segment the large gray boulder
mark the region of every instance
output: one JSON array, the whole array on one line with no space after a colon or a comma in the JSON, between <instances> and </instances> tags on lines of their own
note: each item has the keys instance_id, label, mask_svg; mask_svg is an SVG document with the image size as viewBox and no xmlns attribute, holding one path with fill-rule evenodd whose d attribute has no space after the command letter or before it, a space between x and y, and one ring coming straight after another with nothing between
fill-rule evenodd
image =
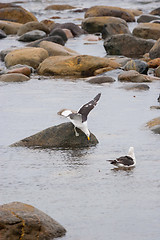
<instances>
[{"instance_id":1,"label":"large gray boulder","mask_svg":"<svg viewBox=\"0 0 160 240\"><path fill-rule=\"evenodd\" d=\"M43 212L34 207L30 205L19 202L11 202L13 203L5 204L0 206L0 239L3 240L16 240L20 239L27 240L36 240L34 239L43 240L50 240L58 237L62 237L66 232L65 228L53 219Z\"/></svg>"},{"instance_id":2,"label":"large gray boulder","mask_svg":"<svg viewBox=\"0 0 160 240\"><path fill-rule=\"evenodd\" d=\"M77 129L78 133L79 131L79 135L77 138L75 135L73 124L69 122L66 123L63 123L59 125L48 128L31 136L21 140L11 145L11 147L16 147L20 146L29 147L36 147L36 146L44 148L65 148L84 147L88 147L94 145L96 145L98 142L97 138L91 133L91 134L89 142L86 136L81 130Z\"/></svg>"}]
</instances>

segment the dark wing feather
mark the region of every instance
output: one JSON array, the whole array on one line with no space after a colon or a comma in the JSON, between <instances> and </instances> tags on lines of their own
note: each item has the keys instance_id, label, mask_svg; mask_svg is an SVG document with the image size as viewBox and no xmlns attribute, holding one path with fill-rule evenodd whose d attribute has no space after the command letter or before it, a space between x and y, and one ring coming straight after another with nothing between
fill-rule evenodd
<instances>
[{"instance_id":1,"label":"dark wing feather","mask_svg":"<svg viewBox=\"0 0 160 240\"><path fill-rule=\"evenodd\" d=\"M135 164L134 163L133 159L129 156L123 156L118 158L115 160L119 163L122 163L123 165L128 166Z\"/></svg>"},{"instance_id":2,"label":"dark wing feather","mask_svg":"<svg viewBox=\"0 0 160 240\"><path fill-rule=\"evenodd\" d=\"M97 94L99 95L95 95L97 96L92 100L81 107L78 112L79 113L82 115L82 122L86 121L87 119L87 117L89 113L96 105L99 99L100 99L101 93Z\"/></svg>"}]
</instances>

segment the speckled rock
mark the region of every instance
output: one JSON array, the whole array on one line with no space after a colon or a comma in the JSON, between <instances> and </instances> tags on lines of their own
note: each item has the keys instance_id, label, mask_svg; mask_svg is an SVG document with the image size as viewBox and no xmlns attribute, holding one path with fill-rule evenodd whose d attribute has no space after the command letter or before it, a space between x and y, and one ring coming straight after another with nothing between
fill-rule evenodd
<instances>
[{"instance_id":1,"label":"speckled rock","mask_svg":"<svg viewBox=\"0 0 160 240\"><path fill-rule=\"evenodd\" d=\"M134 28L132 33L133 33L134 36L139 37L146 39L152 39L156 40L160 38L160 25L156 23L141 23L139 24Z\"/></svg>"},{"instance_id":2,"label":"speckled rock","mask_svg":"<svg viewBox=\"0 0 160 240\"><path fill-rule=\"evenodd\" d=\"M131 60L127 62L123 68L125 71L131 70L135 70L140 73L145 74L147 74L148 68L148 64L144 61L137 59L133 60Z\"/></svg>"},{"instance_id":3,"label":"speckled rock","mask_svg":"<svg viewBox=\"0 0 160 240\"><path fill-rule=\"evenodd\" d=\"M98 142L97 138L91 133L91 134L89 142L86 136L81 130L77 129L78 133L79 131L79 135L77 138L75 135L73 124L69 122L65 123L63 123L59 125L48 128L38 133L24 139L18 142L11 145L13 147L23 146L26 147L38 147L36 146L47 148L62 148L87 147L92 146L97 144Z\"/></svg>"},{"instance_id":4,"label":"speckled rock","mask_svg":"<svg viewBox=\"0 0 160 240\"><path fill-rule=\"evenodd\" d=\"M105 16L101 17L90 17L83 20L81 26L82 24L82 28L89 33L95 33L104 31L102 37L105 38L107 37L104 35L108 35L105 33L104 32L105 29L110 35L124 33L129 33L128 25L127 25L126 21L120 18ZM104 26L105 24L105 28Z\"/></svg>"},{"instance_id":5,"label":"speckled rock","mask_svg":"<svg viewBox=\"0 0 160 240\"><path fill-rule=\"evenodd\" d=\"M148 128L156 134L160 134L160 117L158 117L148 122L146 123L148 124L146 124Z\"/></svg>"},{"instance_id":6,"label":"speckled rock","mask_svg":"<svg viewBox=\"0 0 160 240\"><path fill-rule=\"evenodd\" d=\"M109 59L105 58L98 57L86 55L80 55L76 56L55 56L47 58L46 60L41 63L38 69L38 73L41 75L52 75L67 76L82 77L86 77L93 76L96 70L109 67L111 69L109 70L114 69L119 67L119 64Z\"/></svg>"},{"instance_id":7,"label":"speckled rock","mask_svg":"<svg viewBox=\"0 0 160 240\"><path fill-rule=\"evenodd\" d=\"M151 60L147 63L149 68L158 68L156 67L160 66L160 58L156 58L152 60Z\"/></svg>"},{"instance_id":8,"label":"speckled rock","mask_svg":"<svg viewBox=\"0 0 160 240\"><path fill-rule=\"evenodd\" d=\"M150 12L150 14L155 15L159 15L160 17L160 7L159 7L155 9Z\"/></svg>"},{"instance_id":9,"label":"speckled rock","mask_svg":"<svg viewBox=\"0 0 160 240\"><path fill-rule=\"evenodd\" d=\"M130 10L122 8L117 7L105 6L94 6L90 8L86 11L85 16L85 18L92 17L109 16L111 16L121 18L128 22L134 22L135 20L135 18L133 14Z\"/></svg>"},{"instance_id":10,"label":"speckled rock","mask_svg":"<svg viewBox=\"0 0 160 240\"><path fill-rule=\"evenodd\" d=\"M13 7L1 8L0 11L0 19L3 20L7 20L15 22L24 24L24 23L32 21L37 21L37 19L33 14L29 12L25 9L21 7L19 7L15 6L17 7Z\"/></svg>"},{"instance_id":11,"label":"speckled rock","mask_svg":"<svg viewBox=\"0 0 160 240\"><path fill-rule=\"evenodd\" d=\"M107 53L107 54L112 55L125 55L123 56L134 58L141 57L151 49L155 43L154 40L148 40L140 38L135 37L129 34L116 34L118 35L114 35L104 41L104 47Z\"/></svg>"},{"instance_id":12,"label":"speckled rock","mask_svg":"<svg viewBox=\"0 0 160 240\"><path fill-rule=\"evenodd\" d=\"M53 219L43 212L36 208L30 205L24 203L18 202L10 202L12 203L5 204L0 206L0 232L1 240L19 240L17 239L24 240L31 240L35 239L44 240L50 240L54 239L58 237L62 237L66 232L65 228Z\"/></svg>"},{"instance_id":13,"label":"speckled rock","mask_svg":"<svg viewBox=\"0 0 160 240\"><path fill-rule=\"evenodd\" d=\"M7 82L22 82L30 80L31 79L27 76L23 74L19 73L9 73L1 75L0 76L0 81Z\"/></svg>"},{"instance_id":14,"label":"speckled rock","mask_svg":"<svg viewBox=\"0 0 160 240\"><path fill-rule=\"evenodd\" d=\"M1 29L8 35L13 35L17 34L17 33L19 29L22 25L21 23L17 23L8 21L2 21L1 19L0 24L0 29Z\"/></svg>"},{"instance_id":15,"label":"speckled rock","mask_svg":"<svg viewBox=\"0 0 160 240\"><path fill-rule=\"evenodd\" d=\"M20 36L28 32L35 30L39 30L45 32L47 35L50 31L49 28L44 24L40 22L32 21L33 22L28 22L22 25L21 26L18 31L17 34Z\"/></svg>"},{"instance_id":16,"label":"speckled rock","mask_svg":"<svg viewBox=\"0 0 160 240\"><path fill-rule=\"evenodd\" d=\"M7 67L9 67L18 64L25 64L30 66L36 69L42 61L48 57L49 56L47 51L45 49L41 48L22 48L24 49L19 49L9 52L5 57L5 63Z\"/></svg>"},{"instance_id":17,"label":"speckled rock","mask_svg":"<svg viewBox=\"0 0 160 240\"><path fill-rule=\"evenodd\" d=\"M149 52L149 56L151 59L160 58L160 39L158 39L150 50Z\"/></svg>"}]
</instances>

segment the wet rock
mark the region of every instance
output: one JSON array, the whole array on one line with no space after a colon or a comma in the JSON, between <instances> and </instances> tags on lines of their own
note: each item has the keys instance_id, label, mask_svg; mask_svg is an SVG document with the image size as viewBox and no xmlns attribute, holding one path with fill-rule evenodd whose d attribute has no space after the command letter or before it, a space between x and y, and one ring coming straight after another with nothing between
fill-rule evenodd
<instances>
[{"instance_id":1,"label":"wet rock","mask_svg":"<svg viewBox=\"0 0 160 240\"><path fill-rule=\"evenodd\" d=\"M50 31L49 28L44 24L41 22L31 21L33 22L28 22L22 25L21 26L18 31L17 33L19 37L20 36L28 32L35 30L39 30L45 32L47 35Z\"/></svg>"},{"instance_id":2,"label":"wet rock","mask_svg":"<svg viewBox=\"0 0 160 240\"><path fill-rule=\"evenodd\" d=\"M18 49L10 52L6 55L5 59L5 63L7 67L9 67L18 64L24 64L28 65L36 69L43 60L48 57L48 53L45 49L41 48L24 48L22 49Z\"/></svg>"},{"instance_id":3,"label":"wet rock","mask_svg":"<svg viewBox=\"0 0 160 240\"><path fill-rule=\"evenodd\" d=\"M0 21L0 29L2 29L5 33L5 34L9 35L13 35L17 34L17 33L19 29L22 25L23 24L17 23L16 23L8 21Z\"/></svg>"},{"instance_id":4,"label":"wet rock","mask_svg":"<svg viewBox=\"0 0 160 240\"><path fill-rule=\"evenodd\" d=\"M71 56L78 55L80 54L64 46L62 46L59 44L47 41L43 41L39 43L39 47L42 48L43 48L48 52L49 56L60 56L58 55L65 56Z\"/></svg>"},{"instance_id":5,"label":"wet rock","mask_svg":"<svg viewBox=\"0 0 160 240\"><path fill-rule=\"evenodd\" d=\"M65 44L68 39L65 32L60 28L55 28L57 29L53 29L50 33L49 36L57 36L57 35L61 37L64 41L65 42Z\"/></svg>"},{"instance_id":6,"label":"wet rock","mask_svg":"<svg viewBox=\"0 0 160 240\"><path fill-rule=\"evenodd\" d=\"M149 14L142 14L137 20L138 23L145 23L150 22L154 20L160 20L160 17Z\"/></svg>"},{"instance_id":7,"label":"wet rock","mask_svg":"<svg viewBox=\"0 0 160 240\"><path fill-rule=\"evenodd\" d=\"M72 33L69 29L62 29L65 33L67 37L67 39L72 38L74 37Z\"/></svg>"},{"instance_id":8,"label":"wet rock","mask_svg":"<svg viewBox=\"0 0 160 240\"><path fill-rule=\"evenodd\" d=\"M89 34L85 36L83 40L92 42L101 40L101 37L99 36L97 36L93 34Z\"/></svg>"},{"instance_id":9,"label":"wet rock","mask_svg":"<svg viewBox=\"0 0 160 240\"><path fill-rule=\"evenodd\" d=\"M160 58L156 58L154 59L149 61L148 63L148 67L151 68L155 68L159 66L160 66Z\"/></svg>"},{"instance_id":10,"label":"wet rock","mask_svg":"<svg viewBox=\"0 0 160 240\"><path fill-rule=\"evenodd\" d=\"M160 106L151 106L150 109L155 109L160 110Z\"/></svg>"},{"instance_id":11,"label":"wet rock","mask_svg":"<svg viewBox=\"0 0 160 240\"><path fill-rule=\"evenodd\" d=\"M156 78L149 76L147 76L143 74L141 74L134 70L131 70L123 72L118 75L118 79L119 81L128 82L142 83L143 82L151 82L153 80L157 80Z\"/></svg>"},{"instance_id":12,"label":"wet rock","mask_svg":"<svg viewBox=\"0 0 160 240\"><path fill-rule=\"evenodd\" d=\"M17 7L17 6L15 7L1 8L0 11L0 19L3 20L11 21L24 24L24 23L32 21L37 21L37 19L34 15L23 8L21 7Z\"/></svg>"},{"instance_id":13,"label":"wet rock","mask_svg":"<svg viewBox=\"0 0 160 240\"><path fill-rule=\"evenodd\" d=\"M109 16L111 16L121 18L128 22L134 22L135 20L135 18L131 11L127 9L117 7L105 6L95 6L90 8L86 11L85 16L85 18L92 17Z\"/></svg>"},{"instance_id":14,"label":"wet rock","mask_svg":"<svg viewBox=\"0 0 160 240\"><path fill-rule=\"evenodd\" d=\"M147 121L147 125L146 123L147 127L150 127L148 128L156 134L160 134L160 117L158 117L154 119L148 122Z\"/></svg>"},{"instance_id":15,"label":"wet rock","mask_svg":"<svg viewBox=\"0 0 160 240\"><path fill-rule=\"evenodd\" d=\"M30 80L30 78L23 74L19 73L10 73L6 74L0 75L0 81L7 82L21 82Z\"/></svg>"},{"instance_id":16,"label":"wet rock","mask_svg":"<svg viewBox=\"0 0 160 240\"><path fill-rule=\"evenodd\" d=\"M158 8L157 8L151 11L150 14L155 15L160 15L160 7Z\"/></svg>"},{"instance_id":17,"label":"wet rock","mask_svg":"<svg viewBox=\"0 0 160 240\"><path fill-rule=\"evenodd\" d=\"M102 32L102 37L105 38L109 36L110 35L122 33L130 33L129 28L128 30L128 26L126 22L126 21L120 18L112 17L90 17L88 18L83 20L81 26L82 24L82 28L89 33L93 33Z\"/></svg>"},{"instance_id":18,"label":"wet rock","mask_svg":"<svg viewBox=\"0 0 160 240\"><path fill-rule=\"evenodd\" d=\"M18 41L29 42L44 38L45 36L46 38L46 33L44 31L38 30L35 30L28 32L22 35L18 38Z\"/></svg>"},{"instance_id":19,"label":"wet rock","mask_svg":"<svg viewBox=\"0 0 160 240\"><path fill-rule=\"evenodd\" d=\"M150 50L149 52L149 56L151 59L160 58L160 39L158 39Z\"/></svg>"},{"instance_id":20,"label":"wet rock","mask_svg":"<svg viewBox=\"0 0 160 240\"><path fill-rule=\"evenodd\" d=\"M46 60L41 63L38 69L38 73L41 75L54 75L65 76L84 77L93 76L96 70L109 67L111 69L109 70L114 69L119 67L119 64L109 59L105 58L98 57L86 55L80 55L76 56L55 56L47 58Z\"/></svg>"},{"instance_id":21,"label":"wet rock","mask_svg":"<svg viewBox=\"0 0 160 240\"><path fill-rule=\"evenodd\" d=\"M145 91L149 90L151 88L146 84L133 84L135 85L130 85L124 86L124 89L128 90L132 90Z\"/></svg>"},{"instance_id":22,"label":"wet rock","mask_svg":"<svg viewBox=\"0 0 160 240\"><path fill-rule=\"evenodd\" d=\"M60 237L64 236L66 232L65 228L53 219L43 212L36 208L31 205L26 204L19 202L10 202L12 203L5 204L0 206L0 235L2 240L13 239L11 240L16 240L20 239L27 240L39 239L40 240L50 240L54 238Z\"/></svg>"},{"instance_id":23,"label":"wet rock","mask_svg":"<svg viewBox=\"0 0 160 240\"><path fill-rule=\"evenodd\" d=\"M125 71L131 70L135 70L140 73L145 74L147 74L148 70L148 64L144 61L142 61L137 59L135 60L131 60L127 62L123 68Z\"/></svg>"},{"instance_id":24,"label":"wet rock","mask_svg":"<svg viewBox=\"0 0 160 240\"><path fill-rule=\"evenodd\" d=\"M147 40L140 38L135 37L129 34L116 34L118 35L114 35L104 41L104 47L108 55L123 55L127 57L135 58L137 57L141 57L146 53L152 48L154 44L154 40Z\"/></svg>"},{"instance_id":25,"label":"wet rock","mask_svg":"<svg viewBox=\"0 0 160 240\"><path fill-rule=\"evenodd\" d=\"M156 68L155 71L155 75L156 77L160 77L160 66Z\"/></svg>"},{"instance_id":26,"label":"wet rock","mask_svg":"<svg viewBox=\"0 0 160 240\"><path fill-rule=\"evenodd\" d=\"M5 38L7 37L6 33L2 30L0 30L0 39Z\"/></svg>"},{"instance_id":27,"label":"wet rock","mask_svg":"<svg viewBox=\"0 0 160 240\"><path fill-rule=\"evenodd\" d=\"M156 40L160 38L160 28L159 24L155 23L141 23L139 24L134 28L132 33L133 33L134 36L146 39L152 39Z\"/></svg>"},{"instance_id":28,"label":"wet rock","mask_svg":"<svg viewBox=\"0 0 160 240\"><path fill-rule=\"evenodd\" d=\"M110 83L111 83L115 81L115 79L114 78L107 76L99 76L95 77L92 77L86 80L88 82L94 84Z\"/></svg>"},{"instance_id":29,"label":"wet rock","mask_svg":"<svg viewBox=\"0 0 160 240\"><path fill-rule=\"evenodd\" d=\"M45 8L45 10L59 10L57 11L62 10L75 9L75 7L68 4L64 4L60 5L50 5Z\"/></svg>"},{"instance_id":30,"label":"wet rock","mask_svg":"<svg viewBox=\"0 0 160 240\"><path fill-rule=\"evenodd\" d=\"M19 67L11 69L10 69L6 72L10 74L13 73L20 73L29 77L31 75L32 71L33 70L29 67L25 66L21 67Z\"/></svg>"},{"instance_id":31,"label":"wet rock","mask_svg":"<svg viewBox=\"0 0 160 240\"><path fill-rule=\"evenodd\" d=\"M62 23L64 24L56 23L53 28L54 29L58 28L65 29L69 29L75 38L76 37L77 37L85 33L86 32L77 25L71 22L67 22L69 23Z\"/></svg>"},{"instance_id":32,"label":"wet rock","mask_svg":"<svg viewBox=\"0 0 160 240\"><path fill-rule=\"evenodd\" d=\"M23 146L26 147L38 147L36 146L47 148L65 148L84 147L88 147L94 145L96 145L98 142L97 138L91 133L90 140L89 142L86 136L81 130L77 129L77 130L80 135L77 138L75 135L73 124L69 122L66 123L63 123L59 125L48 128L38 133L24 139L18 142L11 145L13 147Z\"/></svg>"},{"instance_id":33,"label":"wet rock","mask_svg":"<svg viewBox=\"0 0 160 240\"><path fill-rule=\"evenodd\" d=\"M34 41L26 45L28 47L37 47L40 43L40 42L44 41L53 42L63 46L65 45L65 43L62 37L57 35L53 36L51 36L43 38L39 40Z\"/></svg>"}]
</instances>

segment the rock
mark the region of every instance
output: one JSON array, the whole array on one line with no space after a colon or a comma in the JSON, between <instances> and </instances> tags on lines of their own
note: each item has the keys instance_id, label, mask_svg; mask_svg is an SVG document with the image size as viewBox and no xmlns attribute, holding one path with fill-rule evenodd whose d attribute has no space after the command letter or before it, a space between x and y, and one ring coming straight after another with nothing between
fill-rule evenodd
<instances>
[{"instance_id":1,"label":"rock","mask_svg":"<svg viewBox=\"0 0 160 240\"><path fill-rule=\"evenodd\" d=\"M77 37L85 33L86 32L77 25L71 22L67 22L69 23L62 23L64 24L56 23L53 28L54 29L58 28L65 29L69 29L75 38L76 37Z\"/></svg>"},{"instance_id":2,"label":"rock","mask_svg":"<svg viewBox=\"0 0 160 240\"><path fill-rule=\"evenodd\" d=\"M156 23L141 23L137 25L133 30L133 32L132 32L134 36L146 39L152 39L156 40L160 38L160 25Z\"/></svg>"},{"instance_id":3,"label":"rock","mask_svg":"<svg viewBox=\"0 0 160 240\"><path fill-rule=\"evenodd\" d=\"M155 15L160 15L160 7L158 8L157 8L151 11L150 14Z\"/></svg>"},{"instance_id":4,"label":"rock","mask_svg":"<svg viewBox=\"0 0 160 240\"><path fill-rule=\"evenodd\" d=\"M64 46L62 46L59 44L47 41L43 41L39 43L39 47L42 48L43 48L48 52L49 56L60 56L58 55L65 56L71 56L78 55L80 54Z\"/></svg>"},{"instance_id":5,"label":"rock","mask_svg":"<svg viewBox=\"0 0 160 240\"><path fill-rule=\"evenodd\" d=\"M97 57L93 56L85 55L80 55L76 56L55 56L47 58L46 60L41 63L38 69L38 73L41 75L54 75L65 76L84 77L93 76L96 70L109 67L111 69L109 70L114 69L120 67L118 66L120 65L113 61L106 58Z\"/></svg>"},{"instance_id":6,"label":"rock","mask_svg":"<svg viewBox=\"0 0 160 240\"><path fill-rule=\"evenodd\" d=\"M7 82L21 82L30 80L31 79L23 74L19 73L9 73L7 74L0 75L0 81Z\"/></svg>"},{"instance_id":7,"label":"rock","mask_svg":"<svg viewBox=\"0 0 160 240\"><path fill-rule=\"evenodd\" d=\"M17 47L12 47L14 48L11 48L0 51L0 57L1 61L4 61L5 56L10 52L17 49Z\"/></svg>"},{"instance_id":8,"label":"rock","mask_svg":"<svg viewBox=\"0 0 160 240\"><path fill-rule=\"evenodd\" d=\"M156 58L154 59L149 61L148 63L148 67L151 68L158 68L156 67L160 66L160 58Z\"/></svg>"},{"instance_id":9,"label":"rock","mask_svg":"<svg viewBox=\"0 0 160 240\"><path fill-rule=\"evenodd\" d=\"M147 74L148 70L148 64L144 61L142 61L137 59L135 60L131 60L127 62L123 68L125 71L131 70L135 70L140 73L143 74Z\"/></svg>"},{"instance_id":10,"label":"rock","mask_svg":"<svg viewBox=\"0 0 160 240\"><path fill-rule=\"evenodd\" d=\"M149 14L142 14L137 20L138 23L145 23L150 22L154 20L160 20L160 17Z\"/></svg>"},{"instance_id":11,"label":"rock","mask_svg":"<svg viewBox=\"0 0 160 240\"><path fill-rule=\"evenodd\" d=\"M150 89L150 87L146 84L136 84L132 85L128 85L123 88L127 90L132 90L145 91Z\"/></svg>"},{"instance_id":12,"label":"rock","mask_svg":"<svg viewBox=\"0 0 160 240\"><path fill-rule=\"evenodd\" d=\"M19 202L10 202L12 203L5 204L0 206L0 235L2 240L12 239L13 240L23 239L24 240L31 240L35 239L44 240L50 240L54 238L60 237L64 236L66 232L65 228L56 221L43 212L36 208L31 205Z\"/></svg>"},{"instance_id":13,"label":"rock","mask_svg":"<svg viewBox=\"0 0 160 240\"><path fill-rule=\"evenodd\" d=\"M35 30L39 30L45 32L47 35L50 31L49 28L44 24L41 22L31 21L33 22L28 22L22 25L21 26L18 31L17 34L20 36L28 32Z\"/></svg>"},{"instance_id":14,"label":"rock","mask_svg":"<svg viewBox=\"0 0 160 240\"><path fill-rule=\"evenodd\" d=\"M134 22L135 20L135 18L131 11L123 8L107 6L95 6L90 8L86 11L85 16L85 18L92 17L109 16L111 16L121 18L128 22Z\"/></svg>"},{"instance_id":15,"label":"rock","mask_svg":"<svg viewBox=\"0 0 160 240\"><path fill-rule=\"evenodd\" d=\"M53 29L50 33L49 36L57 36L57 35L61 37L64 41L66 43L68 39L64 31L60 28L55 28L57 29Z\"/></svg>"},{"instance_id":16,"label":"rock","mask_svg":"<svg viewBox=\"0 0 160 240\"><path fill-rule=\"evenodd\" d=\"M160 117L158 117L154 119L148 122L147 121L147 125L146 123L147 127L150 127L148 128L156 134L160 134Z\"/></svg>"},{"instance_id":17,"label":"rock","mask_svg":"<svg viewBox=\"0 0 160 240\"><path fill-rule=\"evenodd\" d=\"M0 10L2 8L15 7L20 7L12 3L0 3Z\"/></svg>"},{"instance_id":18,"label":"rock","mask_svg":"<svg viewBox=\"0 0 160 240\"><path fill-rule=\"evenodd\" d=\"M0 11L0 19L3 20L11 21L24 24L24 23L32 21L37 21L37 19L34 15L23 8L21 7L17 7L17 6L15 7L1 8Z\"/></svg>"},{"instance_id":19,"label":"rock","mask_svg":"<svg viewBox=\"0 0 160 240\"><path fill-rule=\"evenodd\" d=\"M143 11L138 9L129 9L130 12L135 16L139 16L143 14Z\"/></svg>"},{"instance_id":20,"label":"rock","mask_svg":"<svg viewBox=\"0 0 160 240\"><path fill-rule=\"evenodd\" d=\"M44 24L49 30L50 31L54 28L55 22L53 20L47 19L45 19L40 22L40 23ZM40 29L39 28L39 30L40 30Z\"/></svg>"},{"instance_id":21,"label":"rock","mask_svg":"<svg viewBox=\"0 0 160 240\"><path fill-rule=\"evenodd\" d=\"M28 47L37 47L40 43L42 41L47 41L56 43L60 45L64 46L65 44L64 40L62 39L63 38L57 35L53 36L51 36L43 38L39 40L34 41L26 45Z\"/></svg>"},{"instance_id":22,"label":"rock","mask_svg":"<svg viewBox=\"0 0 160 240\"><path fill-rule=\"evenodd\" d=\"M46 33L40 30L34 30L29 32L28 32L22 35L18 38L18 41L29 42L44 38L45 36L46 38Z\"/></svg>"},{"instance_id":23,"label":"rock","mask_svg":"<svg viewBox=\"0 0 160 240\"><path fill-rule=\"evenodd\" d=\"M114 35L104 41L104 47L107 53L107 54L112 55L125 55L123 56L134 58L141 57L146 53L153 47L154 43L154 41L152 40L147 40L140 38L135 37L129 34L116 34L118 35Z\"/></svg>"},{"instance_id":24,"label":"rock","mask_svg":"<svg viewBox=\"0 0 160 240\"><path fill-rule=\"evenodd\" d=\"M159 110L160 108L160 106L151 106L150 109L155 109Z\"/></svg>"},{"instance_id":25,"label":"rock","mask_svg":"<svg viewBox=\"0 0 160 240\"><path fill-rule=\"evenodd\" d=\"M31 75L32 71L33 70L29 67L25 66L23 67L19 67L11 69L9 69L7 73L11 74L12 73L20 73L29 77Z\"/></svg>"},{"instance_id":26,"label":"rock","mask_svg":"<svg viewBox=\"0 0 160 240\"><path fill-rule=\"evenodd\" d=\"M21 48L23 49L18 49L10 52L6 55L5 59L5 63L7 67L9 67L18 64L25 64L30 66L36 69L43 60L48 57L48 53L45 49L41 48Z\"/></svg>"},{"instance_id":27,"label":"rock","mask_svg":"<svg viewBox=\"0 0 160 240\"><path fill-rule=\"evenodd\" d=\"M77 129L80 135L77 138L75 135L73 124L69 122L66 123L63 123L59 125L48 128L31 136L11 145L13 147L23 146L24 147L38 147L36 146L47 148L45 147L52 148L66 148L83 147L87 147L95 145L99 142L98 141L95 136L91 133L90 140L89 142L86 136L81 130Z\"/></svg>"},{"instance_id":28,"label":"rock","mask_svg":"<svg viewBox=\"0 0 160 240\"><path fill-rule=\"evenodd\" d=\"M50 5L45 8L45 10L58 10L56 11L62 10L75 9L75 7L67 4L64 4L60 5Z\"/></svg>"},{"instance_id":29,"label":"rock","mask_svg":"<svg viewBox=\"0 0 160 240\"><path fill-rule=\"evenodd\" d=\"M5 38L7 37L6 33L2 30L0 30L0 39Z\"/></svg>"},{"instance_id":30,"label":"rock","mask_svg":"<svg viewBox=\"0 0 160 240\"><path fill-rule=\"evenodd\" d=\"M150 81L155 80L154 77L152 77L141 74L134 70L128 70L130 71L122 72L122 73L118 75L118 79L119 81L128 82L142 83L143 82L152 82Z\"/></svg>"},{"instance_id":31,"label":"rock","mask_svg":"<svg viewBox=\"0 0 160 240\"><path fill-rule=\"evenodd\" d=\"M105 38L106 38L106 35L110 34L110 35L122 33L129 33L128 25L127 25L126 21L120 18L112 17L90 17L85 19L84 19L81 24L83 29L89 33L94 33L101 32L103 33L102 37Z\"/></svg>"},{"instance_id":32,"label":"rock","mask_svg":"<svg viewBox=\"0 0 160 240\"><path fill-rule=\"evenodd\" d=\"M155 71L155 75L156 77L160 77L160 66L156 68Z\"/></svg>"},{"instance_id":33,"label":"rock","mask_svg":"<svg viewBox=\"0 0 160 240\"><path fill-rule=\"evenodd\" d=\"M17 34L17 33L19 29L22 25L23 24L7 21L0 21L0 29L1 29L8 35L12 35Z\"/></svg>"},{"instance_id":34,"label":"rock","mask_svg":"<svg viewBox=\"0 0 160 240\"><path fill-rule=\"evenodd\" d=\"M155 20L151 21L151 23L156 23L160 24L160 20Z\"/></svg>"},{"instance_id":35,"label":"rock","mask_svg":"<svg viewBox=\"0 0 160 240\"><path fill-rule=\"evenodd\" d=\"M67 39L72 38L74 37L72 33L69 29L61 29L65 32Z\"/></svg>"},{"instance_id":36,"label":"rock","mask_svg":"<svg viewBox=\"0 0 160 240\"><path fill-rule=\"evenodd\" d=\"M91 41L92 42L101 40L101 37L99 36L97 36L93 34L89 34L82 39L86 41Z\"/></svg>"},{"instance_id":37,"label":"rock","mask_svg":"<svg viewBox=\"0 0 160 240\"><path fill-rule=\"evenodd\" d=\"M98 76L96 77L92 77L86 80L88 82L94 84L110 83L111 83L115 81L115 79L114 78L106 76Z\"/></svg>"},{"instance_id":38,"label":"rock","mask_svg":"<svg viewBox=\"0 0 160 240\"><path fill-rule=\"evenodd\" d=\"M149 52L149 56L151 59L160 58L160 39L158 39L152 47Z\"/></svg>"}]
</instances>

